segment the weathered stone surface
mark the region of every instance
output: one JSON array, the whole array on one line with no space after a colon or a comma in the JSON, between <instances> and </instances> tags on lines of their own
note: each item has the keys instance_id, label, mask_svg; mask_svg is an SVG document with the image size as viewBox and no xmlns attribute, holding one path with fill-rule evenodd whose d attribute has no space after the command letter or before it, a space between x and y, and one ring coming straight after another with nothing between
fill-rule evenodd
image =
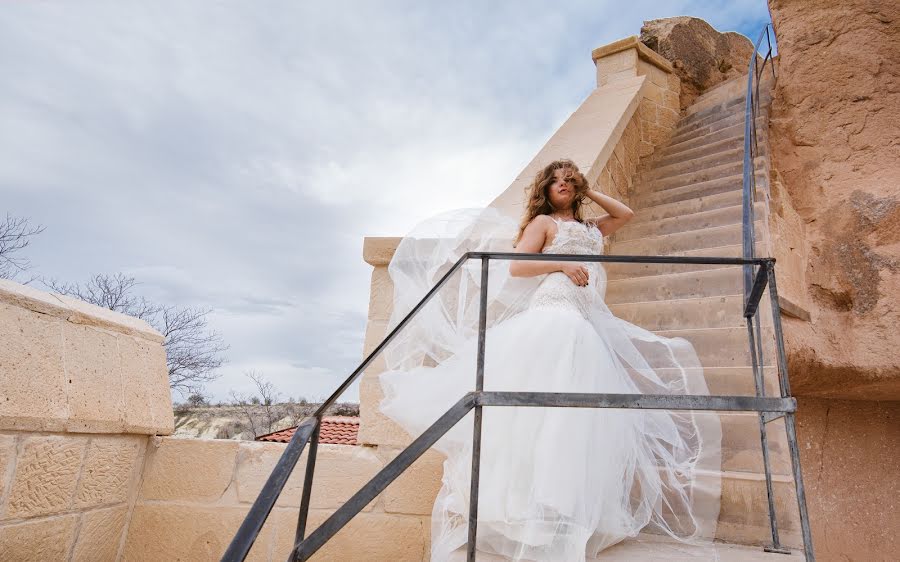
<instances>
[{"instance_id":1,"label":"weathered stone surface","mask_svg":"<svg viewBox=\"0 0 900 562\"><path fill-rule=\"evenodd\" d=\"M66 426L69 431L102 430L118 432L124 428L124 408L120 364L116 334L93 327L65 322L63 327L66 379L69 408L69 419Z\"/></svg>"},{"instance_id":2,"label":"weathered stone surface","mask_svg":"<svg viewBox=\"0 0 900 562\"><path fill-rule=\"evenodd\" d=\"M148 438L122 435L123 436L94 436L89 443L78 487L75 496L74 507L80 509L127 501L130 483L138 462L142 444Z\"/></svg>"},{"instance_id":3,"label":"weathered stone surface","mask_svg":"<svg viewBox=\"0 0 900 562\"><path fill-rule=\"evenodd\" d=\"M120 541L125 524L127 511L127 506L116 507L91 511L84 514L79 529L72 558L73 562L116 562Z\"/></svg>"},{"instance_id":4,"label":"weathered stone surface","mask_svg":"<svg viewBox=\"0 0 900 562\"><path fill-rule=\"evenodd\" d=\"M213 562L220 559L246 514L248 507L216 506L212 507L187 506L165 503L137 504L130 520L127 539L122 558L123 562L139 561L154 562L164 561ZM270 549L272 530L272 523L267 521L246 560L256 562L269 560L268 553ZM293 515L293 529L295 529L297 518L296 510L290 510ZM272 560L285 560L285 556Z\"/></svg>"},{"instance_id":5,"label":"weathered stone surface","mask_svg":"<svg viewBox=\"0 0 900 562\"><path fill-rule=\"evenodd\" d=\"M27 562L42 562L66 560L70 551L79 514L68 515L4 526L0 527L0 560L4 561Z\"/></svg>"},{"instance_id":6,"label":"weathered stone surface","mask_svg":"<svg viewBox=\"0 0 900 562\"><path fill-rule=\"evenodd\" d=\"M326 444L321 444L318 448L315 469L315 475L310 504L312 509L323 509L336 508L343 504L382 468L383 464L370 447ZM254 502L284 449L284 444L253 442L241 444L235 481L239 502L250 503ZM307 456L305 452L298 462L278 500L276 506L300 507L301 496ZM379 499L375 498L363 511L370 511Z\"/></svg>"},{"instance_id":7,"label":"weathered stone surface","mask_svg":"<svg viewBox=\"0 0 900 562\"><path fill-rule=\"evenodd\" d=\"M800 399L798 406L798 437L813 538L817 560L892 560L900 550L900 539L896 530L900 528L900 512L896 503L900 494L900 402L877 402Z\"/></svg>"},{"instance_id":8,"label":"weathered stone surface","mask_svg":"<svg viewBox=\"0 0 900 562\"><path fill-rule=\"evenodd\" d=\"M59 513L70 509L87 441L85 437L55 436L34 436L25 438L17 462L5 518L27 518Z\"/></svg>"},{"instance_id":9,"label":"weathered stone surface","mask_svg":"<svg viewBox=\"0 0 900 562\"><path fill-rule=\"evenodd\" d=\"M384 511L392 513L431 515L435 498L440 489L443 470L444 455L434 450L429 450L412 464L408 469L386 488L382 495L384 499ZM389 450L384 450L379 446L379 455L386 464L395 458L401 449Z\"/></svg>"},{"instance_id":10,"label":"weathered stone surface","mask_svg":"<svg viewBox=\"0 0 900 562\"><path fill-rule=\"evenodd\" d=\"M0 435L0 498L5 497L7 485L7 472L15 461L16 455L16 437L13 435ZM2 511L0 511L0 518L2 518Z\"/></svg>"},{"instance_id":11,"label":"weathered stone surface","mask_svg":"<svg viewBox=\"0 0 900 562\"><path fill-rule=\"evenodd\" d=\"M798 395L876 400L900 400L900 244L900 150L896 141L900 123L900 63L897 46L900 41L900 4L889 0L873 1L822 2L812 11L804 1L769 1L779 46L779 76L772 105L769 138L775 165L783 180L787 199L776 204L794 208L804 223L806 237L796 242L805 244L805 273L811 322L788 318L784 327L793 390ZM810 84L828 85L811 89Z\"/></svg>"},{"instance_id":12,"label":"weathered stone surface","mask_svg":"<svg viewBox=\"0 0 900 562\"><path fill-rule=\"evenodd\" d=\"M55 317L37 313L14 305L0 303L0 388L3 388L4 399L0 401L0 423L4 429L21 430L25 429L55 431L63 429L68 413L66 397L62 328L63 321Z\"/></svg>"},{"instance_id":13,"label":"weathered stone surface","mask_svg":"<svg viewBox=\"0 0 900 562\"><path fill-rule=\"evenodd\" d=\"M371 265L376 266L384 266L388 265L401 239L398 237L366 237L364 241L363 256L365 261Z\"/></svg>"},{"instance_id":14,"label":"weathered stone surface","mask_svg":"<svg viewBox=\"0 0 900 562\"><path fill-rule=\"evenodd\" d=\"M373 268L370 286L370 299L368 315L369 320L385 321L389 320L392 309L394 287L386 266L377 266Z\"/></svg>"},{"instance_id":15,"label":"weathered stone surface","mask_svg":"<svg viewBox=\"0 0 900 562\"><path fill-rule=\"evenodd\" d=\"M375 561L384 562L417 561L426 559L426 545L429 528L427 520L413 516L404 516L381 513L360 513L355 517L311 558L318 562ZM286 560L292 548L297 516L295 511L282 509L273 512L272 517L276 523L275 530L273 560ZM332 512L327 510L310 510L308 529L313 529L322 523Z\"/></svg>"},{"instance_id":16,"label":"weathered stone surface","mask_svg":"<svg viewBox=\"0 0 900 562\"><path fill-rule=\"evenodd\" d=\"M641 29L641 42L670 61L681 82L681 108L687 107L701 94L712 86L729 79L746 73L753 48L751 40L735 32L720 33L702 19L686 16L645 21Z\"/></svg>"},{"instance_id":17,"label":"weathered stone surface","mask_svg":"<svg viewBox=\"0 0 900 562\"><path fill-rule=\"evenodd\" d=\"M76 323L97 326L118 332L139 336L151 341L162 343L163 337L145 321L100 307L63 295L43 291L5 279L0 279L0 303L10 304L31 311Z\"/></svg>"},{"instance_id":18,"label":"weathered stone surface","mask_svg":"<svg viewBox=\"0 0 900 562\"><path fill-rule=\"evenodd\" d=\"M239 443L235 441L167 438L152 438L148 444L143 479L140 495L140 500L170 500L212 502L220 498L228 487L232 480Z\"/></svg>"},{"instance_id":19,"label":"weathered stone surface","mask_svg":"<svg viewBox=\"0 0 900 562\"><path fill-rule=\"evenodd\" d=\"M118 337L125 408L125 432L168 435L174 432L174 421L165 352L162 346L142 339L123 335Z\"/></svg>"}]
</instances>

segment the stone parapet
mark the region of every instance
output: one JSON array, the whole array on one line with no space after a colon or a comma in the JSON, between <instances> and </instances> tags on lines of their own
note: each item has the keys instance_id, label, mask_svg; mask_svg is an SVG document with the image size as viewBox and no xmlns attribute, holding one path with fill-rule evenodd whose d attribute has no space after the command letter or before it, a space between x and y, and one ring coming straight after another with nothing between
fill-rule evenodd
<instances>
[{"instance_id":1,"label":"stone parapet","mask_svg":"<svg viewBox=\"0 0 900 562\"><path fill-rule=\"evenodd\" d=\"M122 554L124 560L175 560L218 561L286 447L280 443L164 438L151 438L141 487L137 497ZM428 517L440 480L440 456L430 451L415 462L409 470L380 494L316 555L317 560L428 560L429 527ZM373 447L323 444L318 447L307 532L312 531L355 493L393 458L393 451L376 451ZM246 560L287 560L295 533L307 455L303 453Z\"/></svg>"},{"instance_id":2,"label":"stone parapet","mask_svg":"<svg viewBox=\"0 0 900 562\"><path fill-rule=\"evenodd\" d=\"M96 433L171 434L174 426L163 338L144 321L105 309L68 297L42 291L7 280L0 280L0 388L5 396L0 401L0 430Z\"/></svg>"}]
</instances>

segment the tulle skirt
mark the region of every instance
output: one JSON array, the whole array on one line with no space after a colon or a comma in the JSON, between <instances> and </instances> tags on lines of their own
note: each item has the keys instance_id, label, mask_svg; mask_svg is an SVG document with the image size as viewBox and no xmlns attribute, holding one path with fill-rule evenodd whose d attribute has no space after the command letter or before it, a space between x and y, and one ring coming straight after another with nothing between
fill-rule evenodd
<instances>
[{"instance_id":1,"label":"tulle skirt","mask_svg":"<svg viewBox=\"0 0 900 562\"><path fill-rule=\"evenodd\" d=\"M656 410L543 407L494 407L483 407L478 513L478 550L512 560L581 561L626 538L635 536L654 521L672 536L697 537L701 520L717 517L718 499L710 513L692 513L692 499L696 491L696 466L699 444L684 442L698 436L695 429L684 430L697 419L684 414ZM614 343L577 311L560 308L529 308L487 329L484 390L503 391L606 393L640 393L613 349ZM379 409L415 437L420 434L475 385L477 339L472 338L437 366L383 372L379 377L385 394ZM471 412L434 445L446 456L441 489L435 501L432 514L431 561L446 561L467 542L473 419ZM611 316L609 322L624 322Z\"/></svg>"}]
</instances>

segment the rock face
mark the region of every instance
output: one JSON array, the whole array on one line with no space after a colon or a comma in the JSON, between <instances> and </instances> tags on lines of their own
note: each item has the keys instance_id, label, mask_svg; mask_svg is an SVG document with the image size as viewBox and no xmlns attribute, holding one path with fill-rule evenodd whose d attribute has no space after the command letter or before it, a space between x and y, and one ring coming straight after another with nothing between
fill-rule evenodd
<instances>
[{"instance_id":1,"label":"rock face","mask_svg":"<svg viewBox=\"0 0 900 562\"><path fill-rule=\"evenodd\" d=\"M779 76L772 108L769 137L775 165L784 183L791 204L805 223L807 297L812 322L790 321L786 326L792 382L796 394L874 400L900 400L900 226L900 99L900 4L892 0L831 0L819 3L814 11L800 0L770 0L770 8L779 45Z\"/></svg>"},{"instance_id":2,"label":"rock face","mask_svg":"<svg viewBox=\"0 0 900 562\"><path fill-rule=\"evenodd\" d=\"M642 27L640 38L643 43L670 61L681 81L681 105L682 109L692 104L698 96L716 84L746 73L753 47L752 42L743 35L733 32L720 33L702 19L685 16L645 21Z\"/></svg>"}]
</instances>

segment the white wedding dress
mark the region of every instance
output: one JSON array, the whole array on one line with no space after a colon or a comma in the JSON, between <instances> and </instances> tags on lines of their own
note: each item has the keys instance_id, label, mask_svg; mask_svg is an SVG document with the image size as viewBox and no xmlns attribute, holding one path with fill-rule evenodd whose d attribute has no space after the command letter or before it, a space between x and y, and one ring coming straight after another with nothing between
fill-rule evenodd
<instances>
[{"instance_id":1,"label":"white wedding dress","mask_svg":"<svg viewBox=\"0 0 900 562\"><path fill-rule=\"evenodd\" d=\"M587 408L483 407L477 550L511 560L581 561L643 530L692 541L713 536L719 504L720 429L716 415L652 410ZM562 271L539 276L525 303L512 314L492 323L486 331L484 391L707 394L697 356L687 339L661 337L612 315L605 303L606 273L601 263L585 263L591 277L587 286L579 288ZM475 385L477 333L469 330L465 337L446 345L441 358L418 366L389 369L379 377L385 395L379 409L416 437ZM446 456L441 489L432 512L431 561L457 560L467 541L473 417L470 413L434 445ZM557 221L558 233L542 253L603 254L604 238L596 227L573 221ZM480 260L474 260L474 273L480 271ZM427 338L427 330L418 332L418 339Z\"/></svg>"}]
</instances>

